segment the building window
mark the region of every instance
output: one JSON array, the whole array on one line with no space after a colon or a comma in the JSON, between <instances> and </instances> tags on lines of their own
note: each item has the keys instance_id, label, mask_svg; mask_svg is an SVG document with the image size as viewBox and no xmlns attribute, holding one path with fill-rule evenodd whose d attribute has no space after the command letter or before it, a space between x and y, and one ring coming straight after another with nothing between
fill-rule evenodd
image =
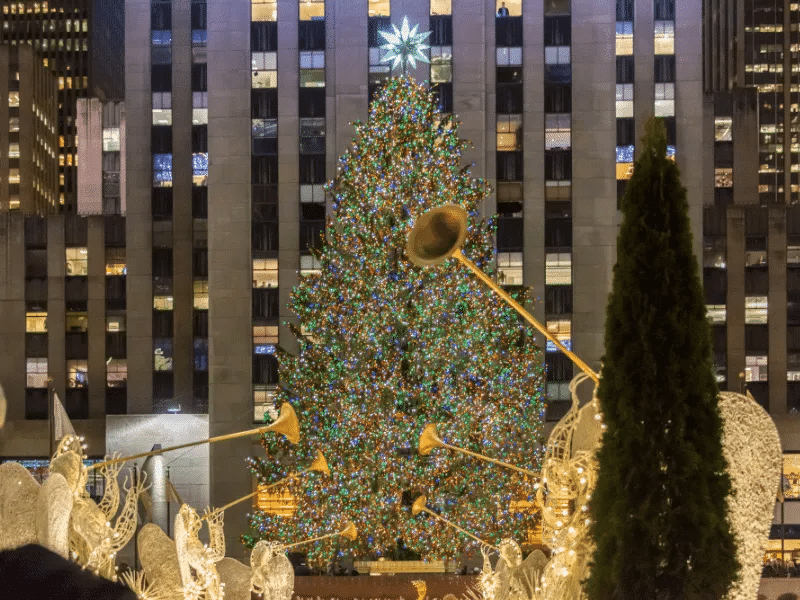
<instances>
[{"instance_id":1,"label":"building window","mask_svg":"<svg viewBox=\"0 0 800 600\"><path fill-rule=\"evenodd\" d=\"M707 317L709 321L712 325L717 324L724 324L726 321L726 305L707 305Z\"/></svg>"},{"instance_id":2,"label":"building window","mask_svg":"<svg viewBox=\"0 0 800 600\"><path fill-rule=\"evenodd\" d=\"M66 259L66 276L84 276L88 275L88 264L87 247L73 247L65 249Z\"/></svg>"},{"instance_id":3,"label":"building window","mask_svg":"<svg viewBox=\"0 0 800 600\"><path fill-rule=\"evenodd\" d=\"M431 64L430 68L431 72L430 78L431 84L442 83L447 83L452 81L452 46L432 46L430 50L430 56Z\"/></svg>"},{"instance_id":4,"label":"building window","mask_svg":"<svg viewBox=\"0 0 800 600\"><path fill-rule=\"evenodd\" d=\"M153 338L154 350L154 371L172 371L173 367L172 358L172 338Z\"/></svg>"},{"instance_id":5,"label":"building window","mask_svg":"<svg viewBox=\"0 0 800 600\"><path fill-rule=\"evenodd\" d=\"M659 55L674 54L674 39L675 33L674 31L675 25L674 21L655 21L654 26L654 54Z\"/></svg>"},{"instance_id":6,"label":"building window","mask_svg":"<svg viewBox=\"0 0 800 600\"><path fill-rule=\"evenodd\" d=\"M27 374L26 383L26 387L31 388L46 388L48 385L48 358L28 358L26 361L26 368Z\"/></svg>"},{"instance_id":7,"label":"building window","mask_svg":"<svg viewBox=\"0 0 800 600\"><path fill-rule=\"evenodd\" d=\"M514 115L498 115L497 120L497 151L513 152L522 150L522 116L518 114Z\"/></svg>"},{"instance_id":8,"label":"building window","mask_svg":"<svg viewBox=\"0 0 800 600\"><path fill-rule=\"evenodd\" d=\"M745 298L745 324L766 324L768 321L768 298L765 296L749 296Z\"/></svg>"},{"instance_id":9,"label":"building window","mask_svg":"<svg viewBox=\"0 0 800 600\"><path fill-rule=\"evenodd\" d=\"M201 279L193 281L193 306L195 310L208 310L209 305L208 284L208 280L204 279Z\"/></svg>"},{"instance_id":10,"label":"building window","mask_svg":"<svg viewBox=\"0 0 800 600\"><path fill-rule=\"evenodd\" d=\"M157 154L153 154L153 187L172 187L172 153L159 153Z\"/></svg>"},{"instance_id":11,"label":"building window","mask_svg":"<svg viewBox=\"0 0 800 600\"><path fill-rule=\"evenodd\" d=\"M675 115L674 103L675 83L655 83L655 98L654 113L656 117L671 117Z\"/></svg>"},{"instance_id":12,"label":"building window","mask_svg":"<svg viewBox=\"0 0 800 600\"><path fill-rule=\"evenodd\" d=\"M10 133L19 132L19 117L9 117L9 129Z\"/></svg>"},{"instance_id":13,"label":"building window","mask_svg":"<svg viewBox=\"0 0 800 600\"><path fill-rule=\"evenodd\" d=\"M628 118L633 117L634 84L616 84L616 118Z\"/></svg>"},{"instance_id":14,"label":"building window","mask_svg":"<svg viewBox=\"0 0 800 600\"><path fill-rule=\"evenodd\" d=\"M15 142L11 142L9 145L8 158L20 158L20 150L19 143Z\"/></svg>"},{"instance_id":15,"label":"building window","mask_svg":"<svg viewBox=\"0 0 800 600\"><path fill-rule=\"evenodd\" d=\"M82 359L78 360L66 360L67 372L67 388L85 388L88 384L88 371L87 360Z\"/></svg>"},{"instance_id":16,"label":"building window","mask_svg":"<svg viewBox=\"0 0 800 600\"><path fill-rule=\"evenodd\" d=\"M126 266L126 255L125 248L106 248L106 276L117 276L126 275L127 271Z\"/></svg>"},{"instance_id":17,"label":"building window","mask_svg":"<svg viewBox=\"0 0 800 600\"><path fill-rule=\"evenodd\" d=\"M732 117L715 117L715 141L720 142L732 141Z\"/></svg>"},{"instance_id":18,"label":"building window","mask_svg":"<svg viewBox=\"0 0 800 600\"><path fill-rule=\"evenodd\" d=\"M154 304L153 305L154 310L161 311L169 311L173 310L173 296L154 296L153 299Z\"/></svg>"},{"instance_id":19,"label":"building window","mask_svg":"<svg viewBox=\"0 0 800 600\"><path fill-rule=\"evenodd\" d=\"M616 21L616 55L620 56L633 55L633 21Z\"/></svg>"},{"instance_id":20,"label":"building window","mask_svg":"<svg viewBox=\"0 0 800 600\"><path fill-rule=\"evenodd\" d=\"M390 0L368 0L368 17L385 16L390 16Z\"/></svg>"},{"instance_id":21,"label":"building window","mask_svg":"<svg viewBox=\"0 0 800 600\"><path fill-rule=\"evenodd\" d=\"M153 92L152 121L153 126L166 125L172 125L171 92Z\"/></svg>"},{"instance_id":22,"label":"building window","mask_svg":"<svg viewBox=\"0 0 800 600\"><path fill-rule=\"evenodd\" d=\"M504 285L515 286L523 285L523 273L522 252L497 252L497 264L499 279L500 283Z\"/></svg>"},{"instance_id":23,"label":"building window","mask_svg":"<svg viewBox=\"0 0 800 600\"><path fill-rule=\"evenodd\" d=\"M452 15L452 0L430 0L430 13L432 16L443 15Z\"/></svg>"},{"instance_id":24,"label":"building window","mask_svg":"<svg viewBox=\"0 0 800 600\"><path fill-rule=\"evenodd\" d=\"M66 332L86 332L88 329L88 318L86 313L81 313L67 312L65 320L66 328Z\"/></svg>"},{"instance_id":25,"label":"building window","mask_svg":"<svg viewBox=\"0 0 800 600\"><path fill-rule=\"evenodd\" d=\"M745 356L745 381L749 382L768 381L768 356Z\"/></svg>"},{"instance_id":26,"label":"building window","mask_svg":"<svg viewBox=\"0 0 800 600\"><path fill-rule=\"evenodd\" d=\"M9 184L20 184L20 168L9 168L9 172L8 181Z\"/></svg>"},{"instance_id":27,"label":"building window","mask_svg":"<svg viewBox=\"0 0 800 600\"><path fill-rule=\"evenodd\" d=\"M309 275L321 273L321 261L317 257L310 255L300 255L300 276L303 277Z\"/></svg>"},{"instance_id":28,"label":"building window","mask_svg":"<svg viewBox=\"0 0 800 600\"><path fill-rule=\"evenodd\" d=\"M192 155L193 183L194 186L206 186L208 179L208 152L199 152Z\"/></svg>"},{"instance_id":29,"label":"building window","mask_svg":"<svg viewBox=\"0 0 800 600\"><path fill-rule=\"evenodd\" d=\"M253 52L251 55L251 60L252 78L251 87L255 89L262 88L277 88L277 65L276 52Z\"/></svg>"},{"instance_id":30,"label":"building window","mask_svg":"<svg viewBox=\"0 0 800 600\"><path fill-rule=\"evenodd\" d=\"M545 114L545 149L565 149L571 147L571 113L557 113L555 114Z\"/></svg>"},{"instance_id":31,"label":"building window","mask_svg":"<svg viewBox=\"0 0 800 600\"><path fill-rule=\"evenodd\" d=\"M126 359L112 358L106 363L107 387L116 388L125 387L127 382L127 363Z\"/></svg>"},{"instance_id":32,"label":"building window","mask_svg":"<svg viewBox=\"0 0 800 600\"><path fill-rule=\"evenodd\" d=\"M278 288L278 268L277 259L272 258L268 259L253 259L253 288Z\"/></svg>"},{"instance_id":33,"label":"building window","mask_svg":"<svg viewBox=\"0 0 800 600\"><path fill-rule=\"evenodd\" d=\"M571 320L565 319L559 319L561 320L547 321L547 330L554 337L565 347L569 350L571 350ZM547 340L546 345L546 352L550 353L559 351L553 341Z\"/></svg>"},{"instance_id":34,"label":"building window","mask_svg":"<svg viewBox=\"0 0 800 600\"><path fill-rule=\"evenodd\" d=\"M312 21L318 19L325 19L325 0L299 0L300 8L300 21Z\"/></svg>"},{"instance_id":35,"label":"building window","mask_svg":"<svg viewBox=\"0 0 800 600\"><path fill-rule=\"evenodd\" d=\"M107 316L106 321L106 331L113 333L125 331L125 316Z\"/></svg>"},{"instance_id":36,"label":"building window","mask_svg":"<svg viewBox=\"0 0 800 600\"><path fill-rule=\"evenodd\" d=\"M717 167L715 170L715 188L729 188L733 187L733 168L721 168Z\"/></svg>"},{"instance_id":37,"label":"building window","mask_svg":"<svg viewBox=\"0 0 800 600\"><path fill-rule=\"evenodd\" d=\"M9 93L8 106L11 107L19 107L19 91L11 91L7 93Z\"/></svg>"},{"instance_id":38,"label":"building window","mask_svg":"<svg viewBox=\"0 0 800 600\"><path fill-rule=\"evenodd\" d=\"M26 315L26 333L47 333L47 312L28 312Z\"/></svg>"},{"instance_id":39,"label":"building window","mask_svg":"<svg viewBox=\"0 0 800 600\"><path fill-rule=\"evenodd\" d=\"M572 281L571 276L571 253L546 253L545 276L545 285L571 285Z\"/></svg>"},{"instance_id":40,"label":"building window","mask_svg":"<svg viewBox=\"0 0 800 600\"><path fill-rule=\"evenodd\" d=\"M277 0L251 0L251 17L252 21L277 21Z\"/></svg>"}]
</instances>

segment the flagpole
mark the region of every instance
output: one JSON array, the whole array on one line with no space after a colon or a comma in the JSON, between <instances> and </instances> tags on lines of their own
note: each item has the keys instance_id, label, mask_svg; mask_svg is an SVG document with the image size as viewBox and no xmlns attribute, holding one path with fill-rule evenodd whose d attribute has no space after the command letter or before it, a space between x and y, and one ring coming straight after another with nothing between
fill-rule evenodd
<instances>
[{"instance_id":1,"label":"flagpole","mask_svg":"<svg viewBox=\"0 0 800 600\"><path fill-rule=\"evenodd\" d=\"M48 459L52 459L54 452L54 434L55 436L54 427L54 391L51 385L51 379L48 378L47 394L48 400L48 453Z\"/></svg>"},{"instance_id":2,"label":"flagpole","mask_svg":"<svg viewBox=\"0 0 800 600\"><path fill-rule=\"evenodd\" d=\"M170 510L170 506L171 502L170 497L170 478L169 471L171 467L167 466L166 471L166 479L167 483L166 488L166 498L167 504L166 508L167 516L167 534L170 538Z\"/></svg>"}]
</instances>

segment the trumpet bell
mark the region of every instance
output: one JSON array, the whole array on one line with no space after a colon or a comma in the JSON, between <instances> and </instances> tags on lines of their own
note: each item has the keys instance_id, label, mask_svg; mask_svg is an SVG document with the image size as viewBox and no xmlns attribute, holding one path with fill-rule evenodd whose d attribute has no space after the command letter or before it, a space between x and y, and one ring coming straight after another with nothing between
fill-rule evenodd
<instances>
[{"instance_id":1,"label":"trumpet bell","mask_svg":"<svg viewBox=\"0 0 800 600\"><path fill-rule=\"evenodd\" d=\"M354 541L357 537L358 533L357 529L355 525L351 520L346 525L344 530L343 530L338 534L352 541Z\"/></svg>"},{"instance_id":2,"label":"trumpet bell","mask_svg":"<svg viewBox=\"0 0 800 600\"><path fill-rule=\"evenodd\" d=\"M293 444L298 444L300 437L299 422L293 407L286 401L281 407L279 415L277 419L272 424L265 428L265 431L271 431L279 433L283 435Z\"/></svg>"},{"instance_id":3,"label":"trumpet bell","mask_svg":"<svg viewBox=\"0 0 800 600\"><path fill-rule=\"evenodd\" d=\"M309 470L321 472L327 475L330 475L330 470L327 462L324 456L321 451L317 450L317 456L309 467Z\"/></svg>"},{"instance_id":4,"label":"trumpet bell","mask_svg":"<svg viewBox=\"0 0 800 600\"><path fill-rule=\"evenodd\" d=\"M458 251L463 244L467 235L468 213L463 207L451 203L431 209L419 217L407 237L406 251L409 259L414 265L422 267L437 265Z\"/></svg>"},{"instance_id":5,"label":"trumpet bell","mask_svg":"<svg viewBox=\"0 0 800 600\"><path fill-rule=\"evenodd\" d=\"M425 427L420 435L418 447L419 454L425 456L429 454L434 448L443 447L443 442L438 436L436 426L435 424L431 423L425 426Z\"/></svg>"},{"instance_id":6,"label":"trumpet bell","mask_svg":"<svg viewBox=\"0 0 800 600\"><path fill-rule=\"evenodd\" d=\"M427 499L425 495L421 495L416 499L412 505L412 510L411 508L412 515L416 516L425 509L426 505Z\"/></svg>"}]
</instances>

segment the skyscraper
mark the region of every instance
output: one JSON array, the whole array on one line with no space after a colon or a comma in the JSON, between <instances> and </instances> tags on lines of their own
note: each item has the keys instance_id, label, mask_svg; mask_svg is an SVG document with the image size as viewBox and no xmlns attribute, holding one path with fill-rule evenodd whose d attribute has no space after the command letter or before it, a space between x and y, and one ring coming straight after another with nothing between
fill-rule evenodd
<instances>
[{"instance_id":1,"label":"skyscraper","mask_svg":"<svg viewBox=\"0 0 800 600\"><path fill-rule=\"evenodd\" d=\"M0 0L2 11L2 26L0 30L0 42L14 46L30 44L57 75L58 89L58 155L60 170L60 189L58 202L67 212L77 210L77 184L76 99L92 96L102 99L122 99L124 92L124 30L123 0L64 0L22 1Z\"/></svg>"}]
</instances>

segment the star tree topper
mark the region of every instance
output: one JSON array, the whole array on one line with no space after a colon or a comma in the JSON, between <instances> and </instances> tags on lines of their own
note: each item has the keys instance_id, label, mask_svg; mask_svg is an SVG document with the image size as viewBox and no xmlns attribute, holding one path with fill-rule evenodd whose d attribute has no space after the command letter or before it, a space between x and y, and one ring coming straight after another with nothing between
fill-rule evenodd
<instances>
[{"instance_id":1,"label":"star tree topper","mask_svg":"<svg viewBox=\"0 0 800 600\"><path fill-rule=\"evenodd\" d=\"M418 24L411 28L405 16L399 30L396 25L392 25L393 31L389 32L379 31L387 43L380 48L387 51L381 62L392 62L392 69L402 64L403 74L406 74L407 65L410 64L412 68L416 68L416 61L430 63L423 51L429 48L425 42L431 31L417 33Z\"/></svg>"}]
</instances>

